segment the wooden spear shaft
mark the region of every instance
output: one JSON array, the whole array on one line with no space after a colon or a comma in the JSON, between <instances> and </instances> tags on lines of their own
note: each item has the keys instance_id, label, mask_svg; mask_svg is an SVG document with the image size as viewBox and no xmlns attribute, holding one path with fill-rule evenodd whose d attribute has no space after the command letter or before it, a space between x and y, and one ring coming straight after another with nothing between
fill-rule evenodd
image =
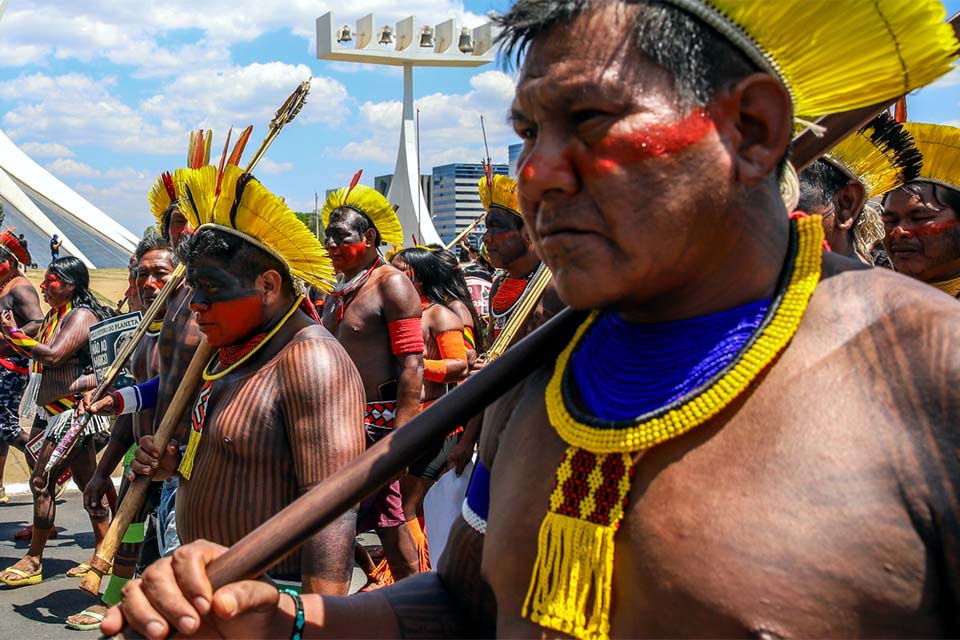
<instances>
[{"instance_id":1,"label":"wooden spear shaft","mask_svg":"<svg viewBox=\"0 0 960 640\"><path fill-rule=\"evenodd\" d=\"M105 536L97 548L89 570L85 575L79 588L98 596L102 577L110 571L115 554L129 526L144 500L152 480L153 472L147 475L140 475L130 484ZM158 450L163 453L176 430L184 413L188 410L201 380L203 371L215 351L202 339L154 436L154 442Z\"/></svg>"}]
</instances>

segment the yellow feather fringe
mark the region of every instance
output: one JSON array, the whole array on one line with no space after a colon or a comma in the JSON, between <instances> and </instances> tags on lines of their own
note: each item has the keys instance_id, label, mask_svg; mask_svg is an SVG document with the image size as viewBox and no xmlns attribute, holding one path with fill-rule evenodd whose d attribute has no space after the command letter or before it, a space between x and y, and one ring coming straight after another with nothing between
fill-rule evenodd
<instances>
[{"instance_id":1,"label":"yellow feather fringe","mask_svg":"<svg viewBox=\"0 0 960 640\"><path fill-rule=\"evenodd\" d=\"M324 204L321 214L324 227L328 226L332 212L338 208L346 206L359 210L369 217L379 232L383 243L403 247L403 232L401 224L392 206L384 196L374 189L364 185L356 184L347 196L347 187L338 189L330 194Z\"/></svg>"},{"instance_id":2,"label":"yellow feather fringe","mask_svg":"<svg viewBox=\"0 0 960 640\"><path fill-rule=\"evenodd\" d=\"M190 479L200 441L202 437L202 432L191 428L188 439L188 443L178 468L178 472L186 479Z\"/></svg>"},{"instance_id":3,"label":"yellow feather fringe","mask_svg":"<svg viewBox=\"0 0 960 640\"><path fill-rule=\"evenodd\" d=\"M897 123L889 115L883 114L856 133L844 139L825 155L833 163L839 164L846 173L863 183L868 198L877 198L888 192L901 186L913 178L920 165L920 158L910 137L901 124ZM878 139L876 133L879 130L889 129L882 138Z\"/></svg>"},{"instance_id":4,"label":"yellow feather fringe","mask_svg":"<svg viewBox=\"0 0 960 640\"><path fill-rule=\"evenodd\" d=\"M679 7L698 16L719 31L752 58L756 58L736 41L745 35L766 60L766 67L775 69L791 91L796 115L816 116L849 110L900 96L927 84L949 71L959 46L952 29L945 21L945 9L938 0L850 0L840 3L824 0L779 0L772 2L745 0L667 0Z\"/></svg>"},{"instance_id":5,"label":"yellow feather fringe","mask_svg":"<svg viewBox=\"0 0 960 640\"><path fill-rule=\"evenodd\" d=\"M162 226L164 212L168 209L172 201L168 193L165 185L163 176L161 175L151 189L148 196L151 212L156 221L158 231Z\"/></svg>"},{"instance_id":6,"label":"yellow feather fringe","mask_svg":"<svg viewBox=\"0 0 960 640\"><path fill-rule=\"evenodd\" d=\"M179 169L173 178L185 217L195 229L208 223L239 232L249 241L273 254L287 266L292 276L308 283L323 291L331 291L335 275L329 258L323 245L281 199L273 194L253 177L247 183L237 204L235 221L230 219L237 193L237 184L243 174L243 170L234 165L227 165L222 178L220 196L216 198L217 168L209 165L199 169Z\"/></svg>"},{"instance_id":7,"label":"yellow feather fringe","mask_svg":"<svg viewBox=\"0 0 960 640\"><path fill-rule=\"evenodd\" d=\"M960 189L960 128L942 125L919 123L905 123L905 127L912 136L917 147L923 155L923 162L919 178L938 181L956 189Z\"/></svg>"},{"instance_id":8,"label":"yellow feather fringe","mask_svg":"<svg viewBox=\"0 0 960 640\"><path fill-rule=\"evenodd\" d=\"M484 209L488 210L494 205L521 216L518 198L518 187L516 181L507 176L498 174L493 176L492 194L485 176L480 178L478 185L479 196Z\"/></svg>"},{"instance_id":9,"label":"yellow feather fringe","mask_svg":"<svg viewBox=\"0 0 960 640\"><path fill-rule=\"evenodd\" d=\"M538 540L538 554L531 581L522 611L522 616L541 626L568 634L580 639L605 640L609 638L610 628L609 618L614 556L614 527L600 525L549 511L541 524Z\"/></svg>"}]
</instances>

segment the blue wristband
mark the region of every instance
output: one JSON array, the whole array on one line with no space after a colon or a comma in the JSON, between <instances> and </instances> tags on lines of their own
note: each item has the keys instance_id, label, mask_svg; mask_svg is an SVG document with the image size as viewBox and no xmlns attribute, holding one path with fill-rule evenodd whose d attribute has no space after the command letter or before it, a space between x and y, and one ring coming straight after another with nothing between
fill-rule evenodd
<instances>
[{"instance_id":1,"label":"blue wristband","mask_svg":"<svg viewBox=\"0 0 960 640\"><path fill-rule=\"evenodd\" d=\"M278 588L279 593L291 596L294 600L296 612L295 623L291 632L290 640L301 640L303 631L305 624L305 617L302 600L300 594L293 589L283 588Z\"/></svg>"}]
</instances>

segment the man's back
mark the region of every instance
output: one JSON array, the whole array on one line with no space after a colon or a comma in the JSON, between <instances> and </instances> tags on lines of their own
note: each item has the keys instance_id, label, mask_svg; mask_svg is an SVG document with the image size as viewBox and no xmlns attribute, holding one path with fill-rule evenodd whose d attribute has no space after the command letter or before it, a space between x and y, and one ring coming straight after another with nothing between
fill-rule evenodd
<instances>
[{"instance_id":1,"label":"man's back","mask_svg":"<svg viewBox=\"0 0 960 640\"><path fill-rule=\"evenodd\" d=\"M952 594L957 590L958 462L960 395L955 392L960 368L954 347L960 337L960 306L933 290L882 270L842 271L852 263L827 256L822 280L791 344L751 390L715 419L638 457L627 509L616 539L611 636L727 635L816 636L938 635L957 630ZM552 366L528 379L502 432L484 428L481 456L492 468L490 508L482 571L496 593L499 612L498 635L532 635L540 629L519 616L537 550L536 532L544 516L559 459L567 447L548 424L543 396ZM511 408L500 406L493 417L502 416Z\"/></svg>"}]
</instances>

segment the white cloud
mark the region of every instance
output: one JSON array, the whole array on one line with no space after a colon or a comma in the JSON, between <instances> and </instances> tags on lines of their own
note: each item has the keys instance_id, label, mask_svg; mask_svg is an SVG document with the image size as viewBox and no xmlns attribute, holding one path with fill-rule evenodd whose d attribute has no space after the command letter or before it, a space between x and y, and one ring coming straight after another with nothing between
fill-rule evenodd
<instances>
[{"instance_id":1,"label":"white cloud","mask_svg":"<svg viewBox=\"0 0 960 640\"><path fill-rule=\"evenodd\" d=\"M67 147L61 144L53 142L25 142L19 145L20 149L29 156L36 158L50 157L55 158L67 158L74 157L75 153Z\"/></svg>"},{"instance_id":2,"label":"white cloud","mask_svg":"<svg viewBox=\"0 0 960 640\"><path fill-rule=\"evenodd\" d=\"M506 162L506 146L518 141L511 127L507 125L505 117L514 95L514 81L505 73L498 71L486 71L471 78L471 90L463 94L433 94L417 100L415 105L420 111L421 166L426 173L433 166L455 162L479 162L486 156L480 129L480 116L483 115L492 159L496 162ZM366 141L351 143L346 147L356 150L360 159L383 162L396 156L403 105L398 101L366 102L358 108L365 127L372 134ZM471 136L465 136L465 132L472 132Z\"/></svg>"},{"instance_id":3,"label":"white cloud","mask_svg":"<svg viewBox=\"0 0 960 640\"><path fill-rule=\"evenodd\" d=\"M290 162L278 162L268 158L264 157L257 166L257 173L261 174L274 175L288 171L294 167L294 164Z\"/></svg>"},{"instance_id":4,"label":"white cloud","mask_svg":"<svg viewBox=\"0 0 960 640\"><path fill-rule=\"evenodd\" d=\"M960 85L960 67L955 66L953 69L933 83L924 88L927 90L932 89L945 88Z\"/></svg>"},{"instance_id":5,"label":"white cloud","mask_svg":"<svg viewBox=\"0 0 960 640\"><path fill-rule=\"evenodd\" d=\"M46 165L47 170L58 178L81 177L88 178L101 176L100 171L84 163L68 158L59 158Z\"/></svg>"}]
</instances>

